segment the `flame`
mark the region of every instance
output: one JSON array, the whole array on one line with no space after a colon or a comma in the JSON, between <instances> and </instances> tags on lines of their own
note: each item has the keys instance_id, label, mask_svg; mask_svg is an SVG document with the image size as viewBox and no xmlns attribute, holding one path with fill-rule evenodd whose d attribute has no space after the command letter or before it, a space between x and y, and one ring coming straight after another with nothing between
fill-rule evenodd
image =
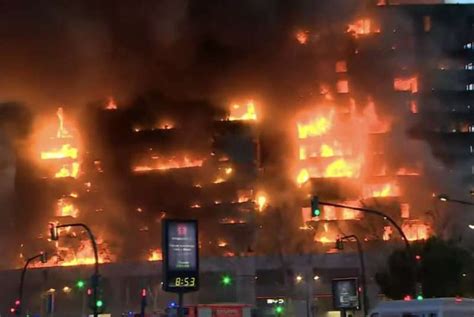
<instances>
[{"instance_id":1,"label":"flame","mask_svg":"<svg viewBox=\"0 0 474 317\"><path fill-rule=\"evenodd\" d=\"M153 157L153 161L159 161L157 162L152 162L152 164L146 165L140 165L133 167L133 172L146 172L156 170L165 170L185 168L196 167L201 167L203 164L203 160L197 159L191 159L187 156L183 156L185 157L179 158L174 157L170 159L161 159L158 157Z\"/></svg>"},{"instance_id":2,"label":"flame","mask_svg":"<svg viewBox=\"0 0 474 317\"><path fill-rule=\"evenodd\" d=\"M254 101L250 100L244 105L234 104L230 107L230 114L228 120L233 121L255 121L257 120L257 116L256 107Z\"/></svg>"},{"instance_id":3,"label":"flame","mask_svg":"<svg viewBox=\"0 0 474 317\"><path fill-rule=\"evenodd\" d=\"M81 240L79 247L75 250L69 247L57 247L57 255L50 257L47 263L35 262L32 266L37 268L44 267L67 266L87 265L91 265L95 263L94 251L91 244L89 240ZM97 239L98 249L98 259L99 263L107 263L113 261L115 258L110 252L105 244L101 243L101 239Z\"/></svg>"},{"instance_id":4,"label":"flame","mask_svg":"<svg viewBox=\"0 0 474 317\"><path fill-rule=\"evenodd\" d=\"M147 260L150 261L162 261L163 259L162 254L162 250L160 249L156 249L154 250L150 250L150 253Z\"/></svg>"},{"instance_id":5,"label":"flame","mask_svg":"<svg viewBox=\"0 0 474 317\"><path fill-rule=\"evenodd\" d=\"M306 183L309 179L310 177L309 173L307 169L302 169L298 174L297 179L297 183L300 184Z\"/></svg>"},{"instance_id":6,"label":"flame","mask_svg":"<svg viewBox=\"0 0 474 317\"><path fill-rule=\"evenodd\" d=\"M331 163L326 169L324 173L324 177L356 177L360 174L358 169L359 167L354 164L349 163L349 162L342 158Z\"/></svg>"},{"instance_id":7,"label":"flame","mask_svg":"<svg viewBox=\"0 0 474 317\"><path fill-rule=\"evenodd\" d=\"M299 44L303 45L307 44L309 36L309 31L305 30L298 30L295 34L295 38L298 42Z\"/></svg>"},{"instance_id":8,"label":"flame","mask_svg":"<svg viewBox=\"0 0 474 317\"><path fill-rule=\"evenodd\" d=\"M366 185L364 189L364 198L379 197L396 197L400 196L400 189L398 185L399 184L391 183L388 183L384 184L376 184Z\"/></svg>"},{"instance_id":9,"label":"flame","mask_svg":"<svg viewBox=\"0 0 474 317\"><path fill-rule=\"evenodd\" d=\"M78 217L79 211L77 207L71 202L67 199L66 198L62 198L58 200L57 205L57 210L56 214L61 217L65 217L69 216L74 218Z\"/></svg>"},{"instance_id":10,"label":"flame","mask_svg":"<svg viewBox=\"0 0 474 317\"><path fill-rule=\"evenodd\" d=\"M75 162L73 162L73 163L65 165L63 165L59 171L55 173L55 178L59 178L70 177L77 178L79 173L79 163Z\"/></svg>"},{"instance_id":11,"label":"flame","mask_svg":"<svg viewBox=\"0 0 474 317\"><path fill-rule=\"evenodd\" d=\"M319 116L319 115L315 117L309 121L304 123L300 122L297 123L298 135L299 139L305 139L311 137L320 136L328 132L332 126L332 118L335 112L331 111L328 116Z\"/></svg>"},{"instance_id":12,"label":"flame","mask_svg":"<svg viewBox=\"0 0 474 317\"><path fill-rule=\"evenodd\" d=\"M408 221L403 224L402 225L402 229L406 236L409 241L412 241L425 240L429 238L431 234L431 229L429 225L425 223L423 223L417 220L411 220L413 221Z\"/></svg>"},{"instance_id":13,"label":"flame","mask_svg":"<svg viewBox=\"0 0 474 317\"><path fill-rule=\"evenodd\" d=\"M107 110L117 110L117 108L118 108L116 103L113 97L109 97L108 100L107 104L105 108Z\"/></svg>"},{"instance_id":14,"label":"flame","mask_svg":"<svg viewBox=\"0 0 474 317\"><path fill-rule=\"evenodd\" d=\"M413 76L411 77L398 77L394 79L393 87L395 91L408 91L412 93L417 93L418 91L418 80L417 76Z\"/></svg>"},{"instance_id":15,"label":"flame","mask_svg":"<svg viewBox=\"0 0 474 317\"><path fill-rule=\"evenodd\" d=\"M53 173L55 178L69 177L78 178L80 166L79 159L79 151L75 137L65 126L64 112L63 108L59 107L56 113L58 121L55 134L51 131L55 129L49 126L45 127L43 133L38 134L38 144L40 154L39 156L41 160L46 160L50 162L52 167L55 171Z\"/></svg>"},{"instance_id":16,"label":"flame","mask_svg":"<svg viewBox=\"0 0 474 317\"><path fill-rule=\"evenodd\" d=\"M383 239L385 241L386 241L390 240L392 233L393 235L393 231L391 227L392 226L384 226Z\"/></svg>"},{"instance_id":17,"label":"flame","mask_svg":"<svg viewBox=\"0 0 474 317\"><path fill-rule=\"evenodd\" d=\"M47 151L41 152L41 159L45 160L52 159L58 159L69 158L76 159L78 155L78 150L77 148L73 148L70 144L64 144L58 149L54 149Z\"/></svg>"},{"instance_id":18,"label":"flame","mask_svg":"<svg viewBox=\"0 0 474 317\"><path fill-rule=\"evenodd\" d=\"M320 153L321 157L330 157L334 156L334 152L333 148L326 144L322 144L321 146Z\"/></svg>"},{"instance_id":19,"label":"flame","mask_svg":"<svg viewBox=\"0 0 474 317\"><path fill-rule=\"evenodd\" d=\"M263 193L258 193L256 197L256 203L258 207L258 211L261 212L264 210L268 203L267 198L267 196Z\"/></svg>"},{"instance_id":20,"label":"flame","mask_svg":"<svg viewBox=\"0 0 474 317\"><path fill-rule=\"evenodd\" d=\"M380 32L380 28L374 26L373 20L372 22L371 19L366 18L364 19L360 19L356 21L352 24L349 24L346 30L347 33L351 33L355 38L357 38L362 35L367 35L373 33L378 33Z\"/></svg>"}]
</instances>

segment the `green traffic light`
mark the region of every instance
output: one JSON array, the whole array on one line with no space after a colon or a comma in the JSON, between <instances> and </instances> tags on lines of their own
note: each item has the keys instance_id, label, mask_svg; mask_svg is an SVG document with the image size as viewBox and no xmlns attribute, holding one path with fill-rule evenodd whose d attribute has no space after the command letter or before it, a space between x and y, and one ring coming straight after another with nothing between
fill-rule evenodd
<instances>
[{"instance_id":1,"label":"green traffic light","mask_svg":"<svg viewBox=\"0 0 474 317\"><path fill-rule=\"evenodd\" d=\"M319 209L315 209L314 211L313 209L313 216L315 217L319 217L321 215L321 211Z\"/></svg>"},{"instance_id":2,"label":"green traffic light","mask_svg":"<svg viewBox=\"0 0 474 317\"><path fill-rule=\"evenodd\" d=\"M78 280L76 284L76 286L80 289L84 288L85 284L86 283L82 280Z\"/></svg>"},{"instance_id":3,"label":"green traffic light","mask_svg":"<svg viewBox=\"0 0 474 317\"><path fill-rule=\"evenodd\" d=\"M418 295L417 298L418 301L420 301L424 299L422 295Z\"/></svg>"},{"instance_id":4,"label":"green traffic light","mask_svg":"<svg viewBox=\"0 0 474 317\"><path fill-rule=\"evenodd\" d=\"M283 313L284 309L282 306L276 306L275 309L275 313L279 314Z\"/></svg>"},{"instance_id":5,"label":"green traffic light","mask_svg":"<svg viewBox=\"0 0 474 317\"><path fill-rule=\"evenodd\" d=\"M103 305L103 301L101 300L97 300L96 303L96 307L101 308Z\"/></svg>"},{"instance_id":6,"label":"green traffic light","mask_svg":"<svg viewBox=\"0 0 474 317\"><path fill-rule=\"evenodd\" d=\"M224 286L228 286L232 284L232 280L231 276L228 275L224 275L221 280L221 281Z\"/></svg>"}]
</instances>

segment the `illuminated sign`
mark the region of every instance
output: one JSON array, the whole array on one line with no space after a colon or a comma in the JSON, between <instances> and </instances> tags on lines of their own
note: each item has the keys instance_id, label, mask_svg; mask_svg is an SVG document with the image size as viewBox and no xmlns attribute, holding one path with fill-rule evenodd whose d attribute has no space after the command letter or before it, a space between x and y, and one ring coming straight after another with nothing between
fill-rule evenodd
<instances>
[{"instance_id":1,"label":"illuminated sign","mask_svg":"<svg viewBox=\"0 0 474 317\"><path fill-rule=\"evenodd\" d=\"M344 279L336 279L332 280L333 300L334 305L335 309L340 310L360 310L360 303L358 285L358 278L346 278Z\"/></svg>"},{"instance_id":2,"label":"illuminated sign","mask_svg":"<svg viewBox=\"0 0 474 317\"><path fill-rule=\"evenodd\" d=\"M172 220L166 219L163 223L163 288L165 291L178 293L196 291L199 287L199 266L198 243L198 232L197 221L193 220Z\"/></svg>"},{"instance_id":3,"label":"illuminated sign","mask_svg":"<svg viewBox=\"0 0 474 317\"><path fill-rule=\"evenodd\" d=\"M284 304L285 302L286 301L282 298L268 298L267 300L266 298L266 303L270 305L277 304Z\"/></svg>"}]
</instances>

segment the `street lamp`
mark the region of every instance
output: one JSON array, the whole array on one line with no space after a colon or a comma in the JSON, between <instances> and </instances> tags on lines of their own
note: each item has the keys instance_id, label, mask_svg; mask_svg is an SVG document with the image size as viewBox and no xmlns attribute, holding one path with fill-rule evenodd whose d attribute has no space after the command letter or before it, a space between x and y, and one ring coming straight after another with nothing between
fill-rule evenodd
<instances>
[{"instance_id":1,"label":"street lamp","mask_svg":"<svg viewBox=\"0 0 474 317\"><path fill-rule=\"evenodd\" d=\"M461 204L465 205L474 206L474 203L462 200L457 199L453 199L448 196L449 195L443 194L438 194L437 196L436 194L436 198L443 202L448 202Z\"/></svg>"},{"instance_id":2,"label":"street lamp","mask_svg":"<svg viewBox=\"0 0 474 317\"><path fill-rule=\"evenodd\" d=\"M343 250L344 244L343 246L343 241L353 240L356 241L358 252L359 257L361 274L361 278L363 297L364 316L368 316L369 306L369 302L367 294L366 278L365 267L364 255L363 251L362 246L359 239L356 235L347 235L349 236L344 236L336 240L336 248L339 250Z\"/></svg>"},{"instance_id":3,"label":"street lamp","mask_svg":"<svg viewBox=\"0 0 474 317\"><path fill-rule=\"evenodd\" d=\"M94 275L92 276L93 300L93 316L98 317L99 311L103 306L103 301L100 299L98 299L98 292L99 276L100 278L99 271L99 263L97 245L94 236L92 232L88 226L82 223L77 223L57 225L54 223L50 223L49 226L50 236L51 240L56 241L59 239L59 233L58 229L65 227L80 227L86 230L87 232L93 248L95 261L94 271Z\"/></svg>"},{"instance_id":4,"label":"street lamp","mask_svg":"<svg viewBox=\"0 0 474 317\"><path fill-rule=\"evenodd\" d=\"M41 263L45 264L46 262L47 264L47 255L44 251L40 253L27 259L23 268L20 279L19 290L19 295L18 300L16 300L15 304L17 307L16 312L18 316L20 316L23 302L23 291L24 281L26 276L26 272L28 267L31 262L37 259L40 259Z\"/></svg>"}]
</instances>

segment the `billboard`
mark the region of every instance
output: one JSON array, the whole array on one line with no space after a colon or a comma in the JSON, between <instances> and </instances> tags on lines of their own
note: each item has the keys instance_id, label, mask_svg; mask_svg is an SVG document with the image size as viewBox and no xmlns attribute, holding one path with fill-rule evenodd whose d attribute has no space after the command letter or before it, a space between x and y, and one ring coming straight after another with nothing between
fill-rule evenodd
<instances>
[{"instance_id":1,"label":"billboard","mask_svg":"<svg viewBox=\"0 0 474 317\"><path fill-rule=\"evenodd\" d=\"M165 219L163 223L163 278L163 289L166 291L180 293L195 291L199 289L199 257L198 230L197 221L193 220L177 220Z\"/></svg>"},{"instance_id":2,"label":"billboard","mask_svg":"<svg viewBox=\"0 0 474 317\"><path fill-rule=\"evenodd\" d=\"M358 286L358 278L345 278L343 279L336 279L332 280L333 300L335 310L360 310L360 302Z\"/></svg>"}]
</instances>

